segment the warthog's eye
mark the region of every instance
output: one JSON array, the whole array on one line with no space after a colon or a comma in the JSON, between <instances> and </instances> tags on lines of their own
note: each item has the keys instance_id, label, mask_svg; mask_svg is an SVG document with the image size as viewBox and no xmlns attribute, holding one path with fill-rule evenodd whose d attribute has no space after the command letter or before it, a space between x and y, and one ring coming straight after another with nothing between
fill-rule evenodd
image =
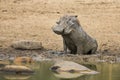
<instances>
[{"instance_id":1,"label":"warthog's eye","mask_svg":"<svg viewBox=\"0 0 120 80\"><path fill-rule=\"evenodd\" d=\"M78 16L79 15L75 15L76 19Z\"/></svg>"}]
</instances>

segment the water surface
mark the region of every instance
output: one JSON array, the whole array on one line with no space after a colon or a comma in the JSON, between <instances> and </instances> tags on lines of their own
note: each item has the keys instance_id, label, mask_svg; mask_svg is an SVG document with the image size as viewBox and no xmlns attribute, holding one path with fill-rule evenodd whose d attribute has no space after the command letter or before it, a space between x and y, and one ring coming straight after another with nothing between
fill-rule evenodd
<instances>
[{"instance_id":1,"label":"water surface","mask_svg":"<svg viewBox=\"0 0 120 80\"><path fill-rule=\"evenodd\" d=\"M60 74L54 73L50 70L50 68L53 64L52 62L48 61L44 61L42 62L37 62L33 64L28 65L30 64L25 65L28 66L35 70L35 73L31 75L27 75L23 74L24 75L8 74L0 73L0 80L120 80L120 64L114 64L102 63L91 65L89 64L88 66L88 64L84 66L90 67L89 68L97 71L101 73L93 75L83 75L76 73L78 74L72 73L69 74L63 73Z\"/></svg>"}]
</instances>

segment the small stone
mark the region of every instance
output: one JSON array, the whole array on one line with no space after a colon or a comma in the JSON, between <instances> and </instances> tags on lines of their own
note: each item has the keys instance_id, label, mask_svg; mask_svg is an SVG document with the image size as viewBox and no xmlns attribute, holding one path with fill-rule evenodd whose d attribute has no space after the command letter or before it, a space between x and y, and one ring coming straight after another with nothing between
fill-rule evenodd
<instances>
[{"instance_id":1,"label":"small stone","mask_svg":"<svg viewBox=\"0 0 120 80\"><path fill-rule=\"evenodd\" d=\"M1 45L0 43L0 47L4 47Z\"/></svg>"},{"instance_id":2,"label":"small stone","mask_svg":"<svg viewBox=\"0 0 120 80\"><path fill-rule=\"evenodd\" d=\"M7 10L2 10L2 12L7 12Z\"/></svg>"},{"instance_id":3,"label":"small stone","mask_svg":"<svg viewBox=\"0 0 120 80\"><path fill-rule=\"evenodd\" d=\"M33 57L33 60L36 61L40 61L44 58L40 55Z\"/></svg>"},{"instance_id":4,"label":"small stone","mask_svg":"<svg viewBox=\"0 0 120 80\"><path fill-rule=\"evenodd\" d=\"M21 57L16 57L13 62L16 64L28 63L32 63L33 61L34 60L30 57L26 57L25 56Z\"/></svg>"}]
</instances>

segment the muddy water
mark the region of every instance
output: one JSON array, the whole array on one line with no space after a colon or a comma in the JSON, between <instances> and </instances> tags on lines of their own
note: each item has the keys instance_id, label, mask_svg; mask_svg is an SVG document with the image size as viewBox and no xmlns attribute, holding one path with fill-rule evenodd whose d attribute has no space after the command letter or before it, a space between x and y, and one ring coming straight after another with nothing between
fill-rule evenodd
<instances>
[{"instance_id":1,"label":"muddy water","mask_svg":"<svg viewBox=\"0 0 120 80\"><path fill-rule=\"evenodd\" d=\"M57 74L59 73L53 73L52 70L51 72L49 68L51 67L53 63L48 61L43 61L45 62L37 62L33 64L25 64L25 65L30 67L34 69L35 71L35 73L31 75L27 75L23 74L24 75L10 74L0 73L0 80L120 80L120 67L119 69L120 64L110 64L106 63L92 64L93 65L89 64L83 64L87 67L89 67L89 68L97 71L101 73L93 75L84 75L76 73L63 73Z\"/></svg>"}]
</instances>

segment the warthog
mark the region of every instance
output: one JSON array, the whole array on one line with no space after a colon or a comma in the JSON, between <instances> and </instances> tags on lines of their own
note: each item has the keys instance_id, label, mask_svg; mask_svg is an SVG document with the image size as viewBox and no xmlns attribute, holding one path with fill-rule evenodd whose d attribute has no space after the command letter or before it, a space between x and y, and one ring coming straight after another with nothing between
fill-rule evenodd
<instances>
[{"instance_id":1,"label":"warthog","mask_svg":"<svg viewBox=\"0 0 120 80\"><path fill-rule=\"evenodd\" d=\"M64 51L66 54L68 50L69 50L71 54L92 54L96 52L98 46L97 41L88 35L82 28L80 24L78 18L77 20L77 16L70 16L66 15L62 17L61 17L59 21L55 23L57 23L57 25L53 27L52 26L52 30L57 34L62 36L63 38L64 47Z\"/></svg>"}]
</instances>

